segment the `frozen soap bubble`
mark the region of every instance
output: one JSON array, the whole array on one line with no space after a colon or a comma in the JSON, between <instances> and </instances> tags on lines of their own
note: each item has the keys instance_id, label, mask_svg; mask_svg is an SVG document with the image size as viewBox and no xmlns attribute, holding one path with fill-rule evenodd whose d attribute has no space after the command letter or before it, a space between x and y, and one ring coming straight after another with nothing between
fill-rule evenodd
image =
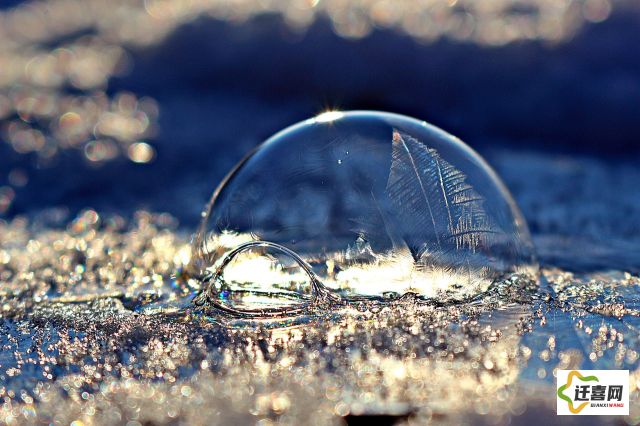
<instances>
[{"instance_id":1,"label":"frozen soap bubble","mask_svg":"<svg viewBox=\"0 0 640 426\"><path fill-rule=\"evenodd\" d=\"M303 309L324 293L343 299L396 297L408 293L444 303L467 300L487 290L493 283L505 280L515 274L535 277L537 270L533 248L525 221L505 186L482 158L457 138L423 121L391 113L356 111L352 112L328 112L290 127L276 134L244 158L216 189L194 242L194 266L206 279L197 303L209 302L232 312L273 312Z\"/></svg>"}]
</instances>

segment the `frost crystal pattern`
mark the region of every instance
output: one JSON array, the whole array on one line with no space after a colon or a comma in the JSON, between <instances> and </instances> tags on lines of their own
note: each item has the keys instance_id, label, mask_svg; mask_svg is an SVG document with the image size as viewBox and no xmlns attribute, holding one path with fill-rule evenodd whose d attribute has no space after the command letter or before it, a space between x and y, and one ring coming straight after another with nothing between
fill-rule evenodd
<instances>
[{"instance_id":1,"label":"frost crystal pattern","mask_svg":"<svg viewBox=\"0 0 640 426\"><path fill-rule=\"evenodd\" d=\"M405 222L421 228L433 227L435 249L442 250L443 242L454 241L458 249L466 247L473 251L480 247L489 245L489 235L501 233L500 229L492 223L483 206L484 198L476 192L472 186L467 183L465 174L441 158L435 149L429 148L408 135L404 135L394 129L391 168L387 188L387 195L397 207L398 214Z\"/></svg>"}]
</instances>

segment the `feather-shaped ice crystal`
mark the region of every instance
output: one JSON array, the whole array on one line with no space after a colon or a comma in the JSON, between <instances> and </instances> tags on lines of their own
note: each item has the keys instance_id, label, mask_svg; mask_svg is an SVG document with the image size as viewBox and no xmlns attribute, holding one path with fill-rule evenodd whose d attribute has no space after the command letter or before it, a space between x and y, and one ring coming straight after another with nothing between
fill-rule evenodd
<instances>
[{"instance_id":1,"label":"feather-shaped ice crystal","mask_svg":"<svg viewBox=\"0 0 640 426\"><path fill-rule=\"evenodd\" d=\"M260 283L270 276L282 282L269 284L285 293L317 281L344 298L359 296L384 297L412 292L424 298L445 301L465 300L487 290L491 284L515 274L536 275L537 268L527 226L507 189L483 159L458 139L423 121L389 113L358 111L345 113L326 113L288 128L275 135L243 159L216 190L194 244L194 266L210 276L219 273L229 251L249 241L265 241L290 250L304 267L290 268L272 261L263 263L269 269L261 270L255 259L242 266L236 260L235 283L224 282L225 289L247 287L247 282ZM220 284L214 279L208 292L218 294Z\"/></svg>"}]
</instances>

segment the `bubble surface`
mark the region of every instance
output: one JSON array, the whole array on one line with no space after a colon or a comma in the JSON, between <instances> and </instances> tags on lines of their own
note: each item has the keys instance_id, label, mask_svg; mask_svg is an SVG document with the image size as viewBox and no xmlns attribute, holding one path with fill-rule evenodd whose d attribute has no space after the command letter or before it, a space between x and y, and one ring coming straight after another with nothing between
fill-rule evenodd
<instances>
[{"instance_id":1,"label":"bubble surface","mask_svg":"<svg viewBox=\"0 0 640 426\"><path fill-rule=\"evenodd\" d=\"M466 300L485 291L494 283L516 274L534 277L537 273L534 251L525 221L505 186L482 158L459 139L423 121L395 114L365 111L343 112L331 111L292 126L278 133L259 146L238 164L215 191L194 242L194 267L209 278L205 291L210 299L219 299L222 289L216 279L230 263L229 252L244 244L249 247L262 241L291 251L295 256L284 256L299 265L274 264L274 259L259 261L259 250L250 256L233 254L234 267L243 277L234 288L257 289L282 289L282 296L297 286L313 292L312 282L318 281L321 286L346 299L362 297L378 298L395 297L408 293L442 302ZM304 292L298 298L312 298Z\"/></svg>"}]
</instances>

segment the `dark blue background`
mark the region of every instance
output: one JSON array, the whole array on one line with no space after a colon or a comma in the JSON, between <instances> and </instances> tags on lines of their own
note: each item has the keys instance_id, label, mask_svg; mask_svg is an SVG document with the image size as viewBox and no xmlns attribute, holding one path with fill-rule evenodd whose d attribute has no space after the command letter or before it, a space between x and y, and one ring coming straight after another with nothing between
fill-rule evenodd
<instances>
[{"instance_id":1,"label":"dark blue background","mask_svg":"<svg viewBox=\"0 0 640 426\"><path fill-rule=\"evenodd\" d=\"M159 132L150 141L158 152L154 163L137 165L121 157L98 167L85 161L80 151L63 151L52 164L40 167L34 157L14 153L5 143L0 145L0 180L15 166L27 169L31 181L18 194L6 218L22 214L36 216L46 208L63 207L72 215L86 207L127 216L139 208L169 212L178 218L186 232L194 229L207 198L224 175L247 151L280 129L329 108L387 110L424 119L462 138L487 158L505 180L521 206L536 236L584 237L608 246L640 240L640 185L637 163L640 153L640 10L619 6L604 23L584 25L571 39L559 42L525 41L497 47L441 39L426 45L398 32L378 30L360 41L337 37L326 20L319 19L303 34L292 32L277 15L260 16L242 24L200 18L176 30L160 45L131 52L132 72L110 81L109 92L125 90L155 98L160 106ZM637 267L637 260L615 261L615 255L603 263L610 266Z\"/></svg>"}]
</instances>

